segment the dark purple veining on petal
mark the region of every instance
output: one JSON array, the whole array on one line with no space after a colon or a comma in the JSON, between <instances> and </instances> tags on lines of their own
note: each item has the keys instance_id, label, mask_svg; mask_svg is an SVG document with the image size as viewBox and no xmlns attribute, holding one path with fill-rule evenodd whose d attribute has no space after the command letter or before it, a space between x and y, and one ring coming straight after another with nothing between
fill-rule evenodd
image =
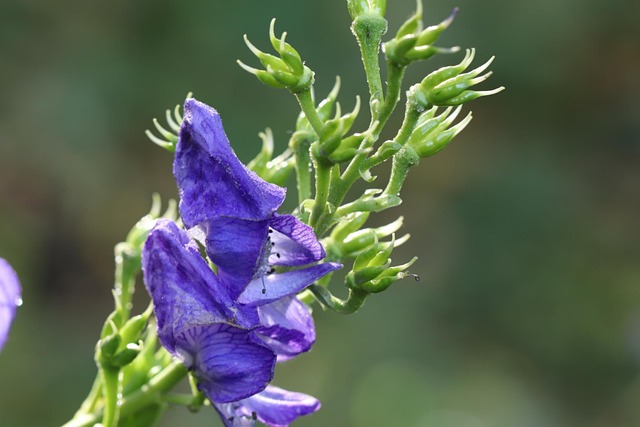
<instances>
[{"instance_id":1,"label":"dark purple veining on petal","mask_svg":"<svg viewBox=\"0 0 640 427\"><path fill-rule=\"evenodd\" d=\"M236 401L250 396L263 390L272 379L276 358L273 352L258 338L251 332L225 324L218 323L204 326L194 326L181 332L176 335L176 353L187 367L194 371L199 381L199 389L213 402L222 403Z\"/></svg>"}]
</instances>

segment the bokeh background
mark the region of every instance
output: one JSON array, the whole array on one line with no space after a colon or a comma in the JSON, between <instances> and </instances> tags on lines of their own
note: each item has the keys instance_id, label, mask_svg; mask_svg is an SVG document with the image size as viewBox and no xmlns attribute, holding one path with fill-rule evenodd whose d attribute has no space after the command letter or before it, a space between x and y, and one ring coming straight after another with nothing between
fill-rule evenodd
<instances>
[{"instance_id":1,"label":"bokeh background","mask_svg":"<svg viewBox=\"0 0 640 427\"><path fill-rule=\"evenodd\" d=\"M317 310L318 341L312 352L277 369L276 384L319 396L323 410L296 423L300 426L409 427L631 427L640 425L640 35L637 29L638 1L594 2L575 1L439 0L425 4L425 22L434 25L458 5L462 11L438 44L478 48L477 64L495 53L494 76L483 87L507 86L505 93L472 103L475 120L445 151L414 168L402 192L404 205L373 220L379 225L403 214L411 240L393 254L398 263L419 255L413 270L423 278L418 284L409 279L372 298L358 314L347 317ZM57 426L68 420L88 391L95 372L92 354L102 321L111 310L112 250L136 221L149 210L152 192L175 198L170 155L149 142L142 132L189 91L220 111L233 146L243 160L249 160L261 146L257 133L271 126L279 148L285 147L298 109L289 93L263 86L234 63L237 58L256 64L241 40L246 32L258 47L268 48L267 29L272 16L316 74L318 95L326 94L338 73L344 82L340 99L347 110L366 87L344 0L307 1L263 0L215 1L88 1L2 0L0 4L0 255L15 265L24 286L24 300L8 343L0 357L0 427ZM210 409L193 416L184 408L171 409L160 426L219 426L216 414ZM414 9L414 0L389 1L390 37ZM435 68L460 60L460 54L413 65L406 79L407 87ZM396 114L389 127L398 127L401 116Z\"/></svg>"}]
</instances>

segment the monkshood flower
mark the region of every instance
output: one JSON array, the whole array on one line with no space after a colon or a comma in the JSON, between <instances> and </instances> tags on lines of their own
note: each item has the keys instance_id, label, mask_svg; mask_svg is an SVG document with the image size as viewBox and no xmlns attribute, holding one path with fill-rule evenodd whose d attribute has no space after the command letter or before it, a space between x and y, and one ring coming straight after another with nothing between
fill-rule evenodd
<instances>
[{"instance_id":1,"label":"monkshood flower","mask_svg":"<svg viewBox=\"0 0 640 427\"><path fill-rule=\"evenodd\" d=\"M218 410L226 423L231 426L252 425L256 418L272 426L287 425L297 417L318 410L319 402L312 397L267 386L272 378L276 361L283 361L309 350L315 339L313 320L307 307L294 295L341 265L333 263L315 264L326 256L312 229L292 215L280 215L275 212L284 200L285 190L279 186L267 183L243 165L234 154L224 132L219 115L212 108L192 99L185 101L183 121L176 150L174 172L180 193L180 213L187 232L170 220L159 220L145 243L142 260L145 283L154 303L160 340L167 350L182 361L196 375L200 388ZM202 243L209 259L215 266L216 274L200 253L198 243Z\"/></svg>"},{"instance_id":2,"label":"monkshood flower","mask_svg":"<svg viewBox=\"0 0 640 427\"><path fill-rule=\"evenodd\" d=\"M16 309L21 303L21 289L17 275L11 266L4 259L0 258L0 350L2 349L7 339L11 324L15 315Z\"/></svg>"}]
</instances>

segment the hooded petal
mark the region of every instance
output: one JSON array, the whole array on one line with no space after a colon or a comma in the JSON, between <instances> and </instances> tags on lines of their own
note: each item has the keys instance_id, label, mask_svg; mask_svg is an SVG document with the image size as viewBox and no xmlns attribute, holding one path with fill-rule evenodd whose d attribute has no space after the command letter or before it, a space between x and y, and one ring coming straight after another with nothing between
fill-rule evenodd
<instances>
[{"instance_id":1,"label":"hooded petal","mask_svg":"<svg viewBox=\"0 0 640 427\"><path fill-rule=\"evenodd\" d=\"M287 360L301 353L309 351L314 342L316 337L313 318L307 306L295 297L289 296L257 308L262 326L256 329L257 333L261 335L264 341L278 356L278 362Z\"/></svg>"},{"instance_id":2,"label":"hooded petal","mask_svg":"<svg viewBox=\"0 0 640 427\"><path fill-rule=\"evenodd\" d=\"M233 151L225 134L219 114L212 108L194 99L187 99L184 106L184 116L176 149L174 164L174 174L179 190L181 216L186 226L190 228L218 216L224 216L250 220L265 220L284 202L285 190L279 186L265 182L240 162Z\"/></svg>"},{"instance_id":3,"label":"hooded petal","mask_svg":"<svg viewBox=\"0 0 640 427\"><path fill-rule=\"evenodd\" d=\"M264 391L241 401L223 405L215 405L223 420L226 427L253 427L255 419L269 426L276 427L286 427L299 417L315 412L321 407L320 402L313 397L302 393L292 392L273 386L268 386Z\"/></svg>"},{"instance_id":4,"label":"hooded petal","mask_svg":"<svg viewBox=\"0 0 640 427\"><path fill-rule=\"evenodd\" d=\"M275 354L269 349L251 332L225 324L218 323L204 326L195 326L185 330L176 335L176 352L186 366L195 372L198 379L198 387L211 401L221 403L235 401L248 397L263 390L272 379L276 360Z\"/></svg>"},{"instance_id":5,"label":"hooded petal","mask_svg":"<svg viewBox=\"0 0 640 427\"><path fill-rule=\"evenodd\" d=\"M323 263L306 268L283 273L279 273L262 276L252 280L238 299L239 303L249 306L258 306L267 304L297 293L313 283L328 273L342 267L342 264L332 263Z\"/></svg>"},{"instance_id":6,"label":"hooded petal","mask_svg":"<svg viewBox=\"0 0 640 427\"><path fill-rule=\"evenodd\" d=\"M16 307L20 304L21 290L17 275L10 265L4 259L0 258L0 350L2 349L6 341L10 327L16 312Z\"/></svg>"},{"instance_id":7,"label":"hooded petal","mask_svg":"<svg viewBox=\"0 0 640 427\"><path fill-rule=\"evenodd\" d=\"M250 221L227 217L221 217L209 222L206 227L206 250L210 259L218 268L218 277L227 289L232 299L236 299L251 281L258 269L265 251L268 237L268 221Z\"/></svg>"},{"instance_id":8,"label":"hooded petal","mask_svg":"<svg viewBox=\"0 0 640 427\"><path fill-rule=\"evenodd\" d=\"M309 226L303 223L293 215L282 215L274 214L269 223L270 227L275 231L270 234L271 241L274 245L269 261L273 265L298 266L304 265L319 261L325 257L325 253L322 246L318 241L313 229Z\"/></svg>"},{"instance_id":9,"label":"hooded petal","mask_svg":"<svg viewBox=\"0 0 640 427\"><path fill-rule=\"evenodd\" d=\"M171 352L175 354L175 334L194 326L221 323L230 323L247 329L256 325L251 312L235 304L206 262L199 253L197 244L188 238L187 234L170 220L163 219L158 221L150 233L144 246L142 254L142 264L145 284L154 304L158 327L158 335L163 345Z\"/></svg>"}]
</instances>

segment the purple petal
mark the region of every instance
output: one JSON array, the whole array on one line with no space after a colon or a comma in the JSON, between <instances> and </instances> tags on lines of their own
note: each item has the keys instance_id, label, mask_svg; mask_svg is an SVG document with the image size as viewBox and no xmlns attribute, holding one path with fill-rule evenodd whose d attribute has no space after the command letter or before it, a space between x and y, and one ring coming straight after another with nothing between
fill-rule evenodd
<instances>
[{"instance_id":1,"label":"purple petal","mask_svg":"<svg viewBox=\"0 0 640 427\"><path fill-rule=\"evenodd\" d=\"M263 344L252 332L224 324L218 324L203 326L197 326L187 329L176 335L176 352L186 366L194 371L198 379L198 386L205 395L213 402L221 403L235 401L248 397L263 390L272 379L276 360L275 354Z\"/></svg>"},{"instance_id":2,"label":"purple petal","mask_svg":"<svg viewBox=\"0 0 640 427\"><path fill-rule=\"evenodd\" d=\"M285 197L285 189L266 182L244 166L238 159L233 151L225 134L219 114L212 108L193 99L187 99L184 106L184 117L176 149L174 164L174 174L179 190L181 216L186 226L190 228L218 216L224 216L250 220L265 220L282 204Z\"/></svg>"},{"instance_id":3,"label":"purple petal","mask_svg":"<svg viewBox=\"0 0 640 427\"><path fill-rule=\"evenodd\" d=\"M251 413L255 412L258 420L272 427L286 427L299 417L310 414L320 409L321 404L318 400L311 396L302 393L292 392L273 386L269 386L263 391L242 401L242 405Z\"/></svg>"},{"instance_id":4,"label":"purple petal","mask_svg":"<svg viewBox=\"0 0 640 427\"><path fill-rule=\"evenodd\" d=\"M313 318L307 306L295 297L289 296L257 308L262 326L255 331L262 336L266 344L277 354L279 362L287 360L299 354L310 350L316 338Z\"/></svg>"},{"instance_id":5,"label":"purple petal","mask_svg":"<svg viewBox=\"0 0 640 427\"><path fill-rule=\"evenodd\" d=\"M296 294L322 277L326 274L342 267L342 264L332 263L325 263L298 270L262 276L255 279L248 285L238 299L238 302L250 306L258 306L270 303L284 297Z\"/></svg>"},{"instance_id":6,"label":"purple petal","mask_svg":"<svg viewBox=\"0 0 640 427\"><path fill-rule=\"evenodd\" d=\"M17 275L10 265L4 259L0 258L0 350L2 349L6 341L12 321L15 316L16 308L21 302L21 289Z\"/></svg>"},{"instance_id":7,"label":"purple petal","mask_svg":"<svg viewBox=\"0 0 640 427\"><path fill-rule=\"evenodd\" d=\"M274 265L299 266L308 264L319 261L325 257L325 253L322 246L318 241L313 229L292 215L281 215L275 214L269 224L274 231L270 236L271 240L274 244L272 254L269 258L269 262Z\"/></svg>"},{"instance_id":8,"label":"purple petal","mask_svg":"<svg viewBox=\"0 0 640 427\"><path fill-rule=\"evenodd\" d=\"M154 304L158 327L158 335L163 345L171 352L175 354L175 333L199 325L219 323L230 323L246 328L254 327L256 319L252 319L251 312L235 304L199 252L197 244L188 238L187 234L171 221L165 219L159 220L148 236L142 252L142 264L145 284Z\"/></svg>"},{"instance_id":9,"label":"purple petal","mask_svg":"<svg viewBox=\"0 0 640 427\"><path fill-rule=\"evenodd\" d=\"M226 287L232 299L236 299L243 291L254 276L263 257L262 255L266 248L268 232L268 221L250 221L226 217L222 217L209 222L206 227L207 232L206 243L207 254L211 260L218 268L218 278Z\"/></svg>"}]
</instances>

